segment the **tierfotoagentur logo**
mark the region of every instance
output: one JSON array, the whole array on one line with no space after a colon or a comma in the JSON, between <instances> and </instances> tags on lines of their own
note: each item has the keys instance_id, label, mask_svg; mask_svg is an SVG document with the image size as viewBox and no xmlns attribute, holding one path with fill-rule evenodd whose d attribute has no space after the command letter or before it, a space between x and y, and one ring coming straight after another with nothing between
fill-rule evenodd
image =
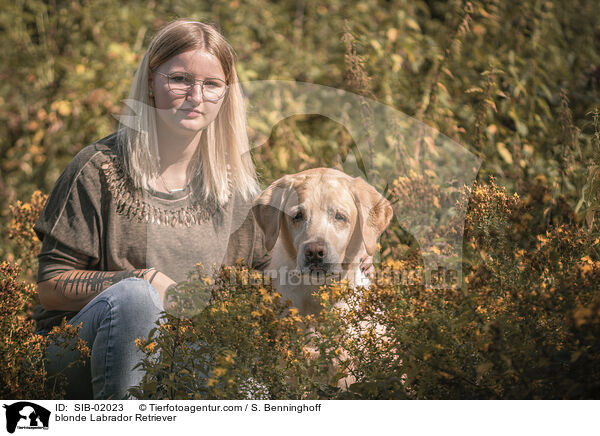
<instances>
[{"instance_id":1,"label":"tierfotoagentur logo","mask_svg":"<svg viewBox=\"0 0 600 436\"><path fill-rule=\"evenodd\" d=\"M16 429L48 429L51 412L43 407L31 402L22 401L8 405L4 404L6 419L6 428L9 433L14 433Z\"/></svg>"}]
</instances>

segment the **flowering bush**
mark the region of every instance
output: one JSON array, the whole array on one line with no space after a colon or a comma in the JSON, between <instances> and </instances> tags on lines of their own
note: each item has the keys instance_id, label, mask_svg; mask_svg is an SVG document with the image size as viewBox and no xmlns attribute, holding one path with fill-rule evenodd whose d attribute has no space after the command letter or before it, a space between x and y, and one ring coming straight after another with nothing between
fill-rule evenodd
<instances>
[{"instance_id":1,"label":"flowering bush","mask_svg":"<svg viewBox=\"0 0 600 436\"><path fill-rule=\"evenodd\" d=\"M8 399L26 398L31 399L60 399L64 394L64 377L60 374L50 376L45 369L44 358L48 346L53 342L66 351L76 347L83 359L90 354L86 343L77 337L78 327L63 324L54 328L47 336L33 334L35 326L28 309L37 295L34 285L19 279L20 268L3 260L0 264L0 397Z\"/></svg>"},{"instance_id":2,"label":"flowering bush","mask_svg":"<svg viewBox=\"0 0 600 436\"><path fill-rule=\"evenodd\" d=\"M307 331L315 322L311 317L300 317L296 309L289 307L268 283L263 283L262 275L239 264L232 267L223 267L214 282L204 277L200 268L185 282L181 284L174 297L175 305L149 337L138 344L147 356L142 366L146 371L146 376L138 389L132 391L137 398L211 398L220 399L279 398L309 398L327 387L327 370L310 359L309 347L311 338ZM203 311L189 318L172 314L185 312L199 295L208 297Z\"/></svg>"},{"instance_id":3,"label":"flowering bush","mask_svg":"<svg viewBox=\"0 0 600 436\"><path fill-rule=\"evenodd\" d=\"M35 233L33 227L48 197L37 190L32 194L30 201L26 202L17 201L9 206L10 218L8 225L7 237L13 242L13 251L16 261L20 262L21 268L28 278L32 279L34 275L34 270L36 267L36 258L35 254L39 252L40 246L40 242Z\"/></svg>"},{"instance_id":4,"label":"flowering bush","mask_svg":"<svg viewBox=\"0 0 600 436\"><path fill-rule=\"evenodd\" d=\"M239 264L223 268L214 281L204 276L200 265L173 295L174 307L148 338L139 338L138 345L147 355L141 364L147 376L132 392L137 398L268 398L279 399L344 398L376 399L391 398L439 399L464 398L597 398L599 393L600 343L600 303L596 284L600 281L599 237L583 229L574 213L559 198L552 199L543 180L537 179L525 198L508 194L493 181L465 190L459 201L468 205L464 242L463 285L455 289L433 289L424 284L419 249L397 250L378 266L372 287L355 290L342 283L330 283L315 294L323 310L316 316L302 316L276 293L262 275ZM79 347L85 357L85 344L73 342L77 329L64 325L45 338L33 334L33 321L28 317L36 297L34 286L21 278L18 265L4 261L0 266L0 367L4 398L57 398L61 396L60 376L50 380L43 366L43 356L49 341ZM21 202L14 210L13 236L26 235L34 219L27 212L35 208ZM554 211L549 226L543 214L551 207ZM392 273L411 270L409 277ZM22 264L33 265L32 258Z\"/></svg>"},{"instance_id":5,"label":"flowering bush","mask_svg":"<svg viewBox=\"0 0 600 436\"><path fill-rule=\"evenodd\" d=\"M18 242L23 256L20 260L20 264L4 261L0 261L0 398L58 399L63 396L64 377L60 374L50 376L45 369L44 358L48 346L53 343L66 351L76 347L83 359L90 353L87 345L77 337L78 327L63 324L55 328L46 336L34 334L35 324L31 317L32 308L38 301L35 285L29 280L23 279L23 267L27 268L31 278L32 269L35 264L36 254L39 249L39 243L32 229L34 223L45 202L45 196L36 191L29 202L18 202L10 207L12 215L8 235Z\"/></svg>"},{"instance_id":6,"label":"flowering bush","mask_svg":"<svg viewBox=\"0 0 600 436\"><path fill-rule=\"evenodd\" d=\"M185 291L210 293L210 304L195 318L187 319L169 316L150 338L139 344L149 354L143 365L148 375L136 393L139 397L186 398L348 398L362 399L407 398L422 399L597 398L600 361L600 304L595 285L600 277L600 261L595 254L600 241L579 228L576 223L559 223L539 234L522 225L532 207L530 198L523 200L492 183L467 189L463 201L470 201L464 244L467 259L462 289L430 289L420 279L420 266L417 255L400 260L385 260L377 272L414 270L414 280L393 280L394 274L376 274L377 280L369 289L352 289L342 283L333 283L315 294L323 309L317 317L300 317L268 285L243 283L240 278L255 275L240 265L224 269L213 287L199 286L201 274L189 282ZM569 212L556 220L573 218ZM345 390L337 387L340 380L346 383Z\"/></svg>"}]
</instances>

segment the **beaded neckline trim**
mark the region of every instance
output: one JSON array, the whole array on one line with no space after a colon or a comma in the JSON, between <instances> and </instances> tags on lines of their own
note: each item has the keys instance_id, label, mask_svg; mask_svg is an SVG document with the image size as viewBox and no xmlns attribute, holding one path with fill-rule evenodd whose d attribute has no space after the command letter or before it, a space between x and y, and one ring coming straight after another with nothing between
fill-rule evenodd
<instances>
[{"instance_id":1,"label":"beaded neckline trim","mask_svg":"<svg viewBox=\"0 0 600 436\"><path fill-rule=\"evenodd\" d=\"M134 187L132 181L125 175L116 155L110 154L101 166L106 178L108 187L116 204L116 212L130 219L174 227L188 227L206 222L218 212L219 208L215 200L199 200L183 208L173 209L157 207L144 200L144 194L142 190Z\"/></svg>"}]
</instances>

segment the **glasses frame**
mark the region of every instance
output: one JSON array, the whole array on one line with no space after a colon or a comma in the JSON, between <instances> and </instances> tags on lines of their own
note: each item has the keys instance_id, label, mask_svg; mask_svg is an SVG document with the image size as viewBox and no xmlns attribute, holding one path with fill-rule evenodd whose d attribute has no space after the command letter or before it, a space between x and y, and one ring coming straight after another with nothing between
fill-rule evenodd
<instances>
[{"instance_id":1,"label":"glasses frame","mask_svg":"<svg viewBox=\"0 0 600 436\"><path fill-rule=\"evenodd\" d=\"M201 92L204 99L211 102L216 102L224 98L230 86L226 84L226 82L221 79L217 78L196 79L191 77L189 78L195 82L184 93L180 93L175 91L171 89L171 85L170 81L173 74L181 74L183 75L187 73L181 72L175 72L168 74L156 72L158 74L165 77L167 80L167 86L170 92L175 95L182 96L188 95L195 85L199 82L201 86ZM204 92L204 83L213 80L217 80L225 84L225 90L222 96L216 99L207 98Z\"/></svg>"}]
</instances>

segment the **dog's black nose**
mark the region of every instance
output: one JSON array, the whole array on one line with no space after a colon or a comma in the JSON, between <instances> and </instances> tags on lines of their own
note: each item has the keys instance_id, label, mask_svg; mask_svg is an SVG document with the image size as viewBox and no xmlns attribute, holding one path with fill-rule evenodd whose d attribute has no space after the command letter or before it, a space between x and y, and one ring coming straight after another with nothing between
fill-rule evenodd
<instances>
[{"instance_id":1,"label":"dog's black nose","mask_svg":"<svg viewBox=\"0 0 600 436\"><path fill-rule=\"evenodd\" d=\"M306 261L310 263L322 263L324 259L327 254L327 250L325 242L321 241L317 241L315 242L311 242L306 244L304 249L304 253Z\"/></svg>"}]
</instances>

